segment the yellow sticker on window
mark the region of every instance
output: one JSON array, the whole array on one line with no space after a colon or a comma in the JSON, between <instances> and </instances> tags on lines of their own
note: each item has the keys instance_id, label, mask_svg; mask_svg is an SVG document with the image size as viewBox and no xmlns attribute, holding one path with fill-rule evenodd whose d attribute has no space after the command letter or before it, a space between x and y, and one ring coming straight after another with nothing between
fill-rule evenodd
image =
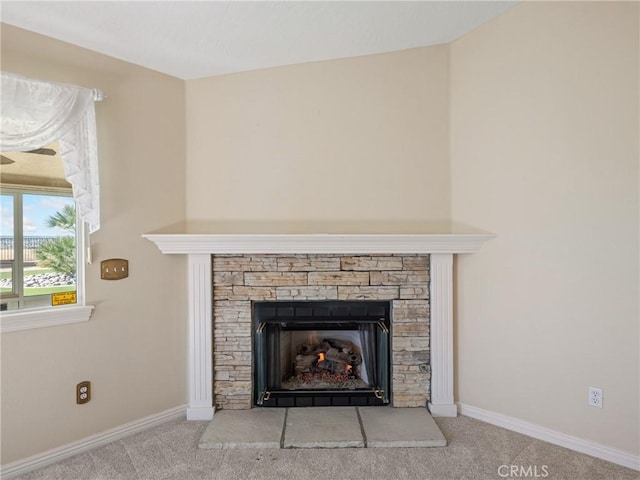
<instances>
[{"instance_id":1,"label":"yellow sticker on window","mask_svg":"<svg viewBox=\"0 0 640 480\"><path fill-rule=\"evenodd\" d=\"M58 293L51 293L52 306L56 306L69 304L73 304L77 303L77 292L62 292Z\"/></svg>"}]
</instances>

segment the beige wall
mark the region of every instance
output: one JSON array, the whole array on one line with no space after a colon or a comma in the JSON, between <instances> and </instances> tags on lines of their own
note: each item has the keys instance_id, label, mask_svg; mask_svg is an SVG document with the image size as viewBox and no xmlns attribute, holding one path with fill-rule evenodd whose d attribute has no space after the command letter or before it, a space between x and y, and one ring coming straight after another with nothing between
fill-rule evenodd
<instances>
[{"instance_id":1,"label":"beige wall","mask_svg":"<svg viewBox=\"0 0 640 480\"><path fill-rule=\"evenodd\" d=\"M96 306L92 318L86 323L10 333L2 335L2 464L14 461L179 405L186 404L186 271L184 258L161 255L153 244L141 238L141 234L183 219L185 214L184 159L184 85L182 81L11 27L2 25L2 69L46 80L71 83L104 90L108 98L97 106L102 206L102 229L92 236L94 263L86 269L87 303ZM128 258L130 268L129 278L121 281L103 281L99 279L99 261L113 257ZM90 403L81 406L75 405L75 384L83 380L92 381L93 397Z\"/></svg>"},{"instance_id":2,"label":"beige wall","mask_svg":"<svg viewBox=\"0 0 640 480\"><path fill-rule=\"evenodd\" d=\"M419 220L450 217L448 146L448 47L442 46L332 61L312 63L196 80L187 82L187 217L192 220L305 220L314 221L377 220Z\"/></svg>"},{"instance_id":3,"label":"beige wall","mask_svg":"<svg viewBox=\"0 0 640 480\"><path fill-rule=\"evenodd\" d=\"M639 450L639 218L638 3L525 2L451 45L451 128L452 216L498 234L479 253L457 261L457 398L460 402L500 413L637 454ZM604 388L604 409L597 409L586 405L589 385Z\"/></svg>"}]
</instances>

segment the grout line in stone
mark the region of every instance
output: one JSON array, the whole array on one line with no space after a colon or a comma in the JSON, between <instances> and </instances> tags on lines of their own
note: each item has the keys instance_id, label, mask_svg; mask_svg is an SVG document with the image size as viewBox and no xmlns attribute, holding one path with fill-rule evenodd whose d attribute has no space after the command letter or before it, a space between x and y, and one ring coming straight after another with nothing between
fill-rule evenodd
<instances>
[{"instance_id":1,"label":"grout line in stone","mask_svg":"<svg viewBox=\"0 0 640 480\"><path fill-rule=\"evenodd\" d=\"M364 444L364 448L368 448L368 443L365 430L363 424L359 409L359 407L355 407L356 412L361 432L363 439Z\"/></svg>"},{"instance_id":2,"label":"grout line in stone","mask_svg":"<svg viewBox=\"0 0 640 480\"><path fill-rule=\"evenodd\" d=\"M280 441L280 448L284 450L284 442L285 438L286 426L287 419L289 408L286 408L285 411L284 417L283 424Z\"/></svg>"}]
</instances>

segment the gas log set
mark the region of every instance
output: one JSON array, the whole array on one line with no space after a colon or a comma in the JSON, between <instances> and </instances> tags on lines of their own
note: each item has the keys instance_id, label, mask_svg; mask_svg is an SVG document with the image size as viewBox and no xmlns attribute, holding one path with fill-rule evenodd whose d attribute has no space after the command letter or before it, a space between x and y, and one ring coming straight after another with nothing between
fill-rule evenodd
<instances>
[{"instance_id":1,"label":"gas log set","mask_svg":"<svg viewBox=\"0 0 640 480\"><path fill-rule=\"evenodd\" d=\"M358 367L362 364L362 356L354 351L354 347L346 341L328 338L323 338L320 343L309 343L299 344L296 349L296 355L294 365L294 373L283 382L283 387L289 389L309 388L314 389L330 388L334 389L339 388L350 389L361 388L367 384L360 378Z\"/></svg>"},{"instance_id":2,"label":"gas log set","mask_svg":"<svg viewBox=\"0 0 640 480\"><path fill-rule=\"evenodd\" d=\"M362 361L361 355L354 353L352 346L344 342L333 339L322 339L321 344L304 344L298 345L295 366L295 374L314 373L325 370L331 373L346 374L352 377L356 377L353 367L360 365Z\"/></svg>"}]
</instances>

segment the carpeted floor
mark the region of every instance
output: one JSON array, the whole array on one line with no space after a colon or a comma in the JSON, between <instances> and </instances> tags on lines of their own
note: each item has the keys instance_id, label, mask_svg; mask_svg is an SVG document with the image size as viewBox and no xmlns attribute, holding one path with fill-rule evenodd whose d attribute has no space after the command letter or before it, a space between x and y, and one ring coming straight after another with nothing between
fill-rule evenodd
<instances>
[{"instance_id":1,"label":"carpeted floor","mask_svg":"<svg viewBox=\"0 0 640 480\"><path fill-rule=\"evenodd\" d=\"M251 479L262 480L427 480L529 478L591 480L640 480L639 472L584 455L466 417L438 418L437 423L448 441L448 446L429 448L381 448L234 450L198 450L198 442L208 422L173 421L17 478L24 480L148 480L247 480Z\"/></svg>"}]
</instances>

